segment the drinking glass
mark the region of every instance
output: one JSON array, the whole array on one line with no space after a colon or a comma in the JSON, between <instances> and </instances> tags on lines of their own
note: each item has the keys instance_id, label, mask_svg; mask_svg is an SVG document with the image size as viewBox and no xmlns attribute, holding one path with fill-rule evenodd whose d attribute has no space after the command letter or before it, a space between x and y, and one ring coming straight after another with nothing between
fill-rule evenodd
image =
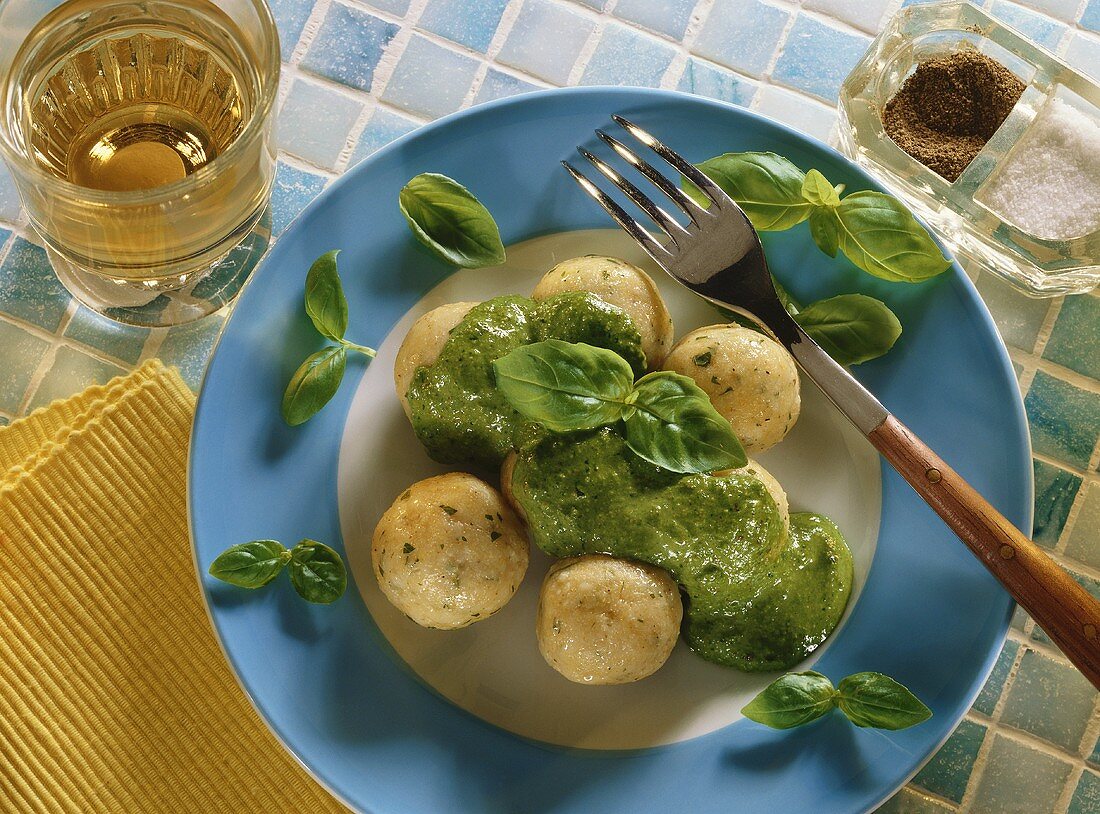
<instances>
[{"instance_id":1,"label":"drinking glass","mask_svg":"<svg viewBox=\"0 0 1100 814\"><path fill-rule=\"evenodd\" d=\"M145 326L167 326L191 321L222 307L237 294L270 241L269 196L276 168L272 121L280 64L278 35L265 0L0 0L0 152L8 165L31 225L40 235L57 276L78 301L115 320Z\"/></svg>"}]
</instances>

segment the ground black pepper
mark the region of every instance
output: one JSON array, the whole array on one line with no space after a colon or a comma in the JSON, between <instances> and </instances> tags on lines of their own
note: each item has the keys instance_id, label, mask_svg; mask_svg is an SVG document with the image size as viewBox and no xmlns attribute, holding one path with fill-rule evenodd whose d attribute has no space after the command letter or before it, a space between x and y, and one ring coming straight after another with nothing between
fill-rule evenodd
<instances>
[{"instance_id":1,"label":"ground black pepper","mask_svg":"<svg viewBox=\"0 0 1100 814\"><path fill-rule=\"evenodd\" d=\"M961 51L923 61L886 106L883 117L886 132L905 152L949 181L955 181L1006 118L1026 87L1013 73L994 59L975 51Z\"/></svg>"}]
</instances>

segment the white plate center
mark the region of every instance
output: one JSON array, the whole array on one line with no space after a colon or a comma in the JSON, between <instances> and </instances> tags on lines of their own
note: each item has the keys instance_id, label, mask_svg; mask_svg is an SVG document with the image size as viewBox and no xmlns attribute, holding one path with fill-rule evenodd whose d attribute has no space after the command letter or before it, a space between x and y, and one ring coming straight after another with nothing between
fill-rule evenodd
<instances>
[{"instance_id":1,"label":"white plate center","mask_svg":"<svg viewBox=\"0 0 1100 814\"><path fill-rule=\"evenodd\" d=\"M373 618L394 649L420 679L458 706L516 735L564 746L600 749L644 748L697 737L738 721L741 707L774 678L775 674L748 674L702 661L680 641L667 663L654 676L627 686L595 687L572 684L546 665L538 650L534 629L539 586L551 559L534 548L526 578L510 603L493 617L456 632L421 629L392 606L380 592L372 570L370 550L374 526L393 500L413 482L450 470L430 460L414 434L393 390L393 366L398 347L416 317L440 305L461 300L482 300L507 293L529 295L539 278L558 261L585 254L607 254L625 259L646 269L656 280L672 314L678 337L695 328L724 321L713 308L670 280L619 230L588 230L545 236L508 247L508 264L497 269L459 270L433 289L392 329L368 368L352 401L341 443L338 476L338 499L342 534L355 581ZM878 534L881 504L880 463L876 452L810 382L803 380L801 418L786 440L759 458L786 489L793 511L813 510L831 517L842 530L854 555L855 581L849 613L867 577ZM835 639L847 616L835 633L800 669L807 669Z\"/></svg>"}]
</instances>

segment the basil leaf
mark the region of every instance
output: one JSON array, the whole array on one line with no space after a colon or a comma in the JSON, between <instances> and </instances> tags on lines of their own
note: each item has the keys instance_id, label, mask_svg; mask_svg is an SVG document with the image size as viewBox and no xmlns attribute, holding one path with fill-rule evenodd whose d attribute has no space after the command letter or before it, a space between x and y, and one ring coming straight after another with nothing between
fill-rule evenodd
<instances>
[{"instance_id":1,"label":"basil leaf","mask_svg":"<svg viewBox=\"0 0 1100 814\"><path fill-rule=\"evenodd\" d=\"M210 565L208 573L219 580L244 588L259 588L274 579L292 556L279 542L272 540L256 540L232 546L219 555Z\"/></svg>"},{"instance_id":2,"label":"basil leaf","mask_svg":"<svg viewBox=\"0 0 1100 814\"><path fill-rule=\"evenodd\" d=\"M511 406L523 415L557 432L590 429L614 423L622 417L626 400L633 388L633 373L629 363L612 351L583 343L568 343L554 338L517 348L493 362L497 386Z\"/></svg>"},{"instance_id":3,"label":"basil leaf","mask_svg":"<svg viewBox=\"0 0 1100 814\"><path fill-rule=\"evenodd\" d=\"M789 673L774 681L741 710L742 714L749 719L776 729L788 729L797 727L815 720L830 711L836 704L836 691L827 677L814 671L798 673Z\"/></svg>"},{"instance_id":4,"label":"basil leaf","mask_svg":"<svg viewBox=\"0 0 1100 814\"><path fill-rule=\"evenodd\" d=\"M905 687L890 677L876 672L864 672L851 675L843 679L838 686L838 704L846 716L857 726L893 730L903 729L921 723L932 716L932 711Z\"/></svg>"},{"instance_id":5,"label":"basil leaf","mask_svg":"<svg viewBox=\"0 0 1100 814\"><path fill-rule=\"evenodd\" d=\"M347 583L346 569L343 560L335 550L319 542L308 539L304 539L290 551L289 575L293 586L302 598L310 602L321 604L330 604L344 594Z\"/></svg>"},{"instance_id":6,"label":"basil leaf","mask_svg":"<svg viewBox=\"0 0 1100 814\"><path fill-rule=\"evenodd\" d=\"M758 230L785 230L805 220L811 213L813 205L802 196L802 188L805 176L797 167L785 158L769 152L725 153L696 165L742 207L752 224ZM702 206L709 206L709 201L703 193L684 179L683 189Z\"/></svg>"},{"instance_id":7,"label":"basil leaf","mask_svg":"<svg viewBox=\"0 0 1100 814\"><path fill-rule=\"evenodd\" d=\"M907 282L920 282L946 271L950 264L928 233L901 202L891 196L873 191L859 191L846 196L835 210L838 217L838 241L840 250L858 267L874 276L890 281Z\"/></svg>"},{"instance_id":8,"label":"basil leaf","mask_svg":"<svg viewBox=\"0 0 1100 814\"><path fill-rule=\"evenodd\" d=\"M497 265L505 261L505 252L497 225L488 210L463 186L449 177L434 173L423 173L412 178L399 193L399 206L416 238L441 260L465 268L476 268Z\"/></svg>"},{"instance_id":9,"label":"basil leaf","mask_svg":"<svg viewBox=\"0 0 1100 814\"><path fill-rule=\"evenodd\" d=\"M818 207L835 207L841 202L837 191L821 172L815 169L810 169L806 174L803 182L801 191L803 198Z\"/></svg>"},{"instance_id":10,"label":"basil leaf","mask_svg":"<svg viewBox=\"0 0 1100 814\"><path fill-rule=\"evenodd\" d=\"M338 273L336 260L339 250L333 250L318 257L311 266L307 274L305 290L305 305L306 311L317 330L325 337L335 341L341 340L344 336L348 322L348 305Z\"/></svg>"},{"instance_id":11,"label":"basil leaf","mask_svg":"<svg viewBox=\"0 0 1100 814\"><path fill-rule=\"evenodd\" d=\"M809 221L811 236L820 250L830 257L835 257L837 253L839 244L839 220L835 208L816 208L810 216Z\"/></svg>"},{"instance_id":12,"label":"basil leaf","mask_svg":"<svg viewBox=\"0 0 1100 814\"><path fill-rule=\"evenodd\" d=\"M902 332L902 326L891 310L879 300L860 294L846 294L815 302L805 307L794 318L803 328L834 360L843 365L854 365L882 356L892 348Z\"/></svg>"},{"instance_id":13,"label":"basil leaf","mask_svg":"<svg viewBox=\"0 0 1100 814\"><path fill-rule=\"evenodd\" d=\"M322 408L335 394L339 387L346 368L346 348L342 346L329 346L309 356L297 370L288 385L284 394L281 407L282 416L288 425L295 426L306 421Z\"/></svg>"},{"instance_id":14,"label":"basil leaf","mask_svg":"<svg viewBox=\"0 0 1100 814\"><path fill-rule=\"evenodd\" d=\"M705 392L688 377L668 371L660 371L643 376L634 389L632 408L625 413L625 439L628 446L640 457L671 471L683 473L699 473L744 466L747 460L743 447L728 422L716 411Z\"/></svg>"}]
</instances>

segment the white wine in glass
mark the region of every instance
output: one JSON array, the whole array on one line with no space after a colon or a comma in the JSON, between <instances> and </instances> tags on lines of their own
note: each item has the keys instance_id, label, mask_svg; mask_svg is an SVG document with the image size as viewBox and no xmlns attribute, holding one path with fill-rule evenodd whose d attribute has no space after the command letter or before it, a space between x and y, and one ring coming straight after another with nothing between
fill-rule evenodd
<instances>
[{"instance_id":1,"label":"white wine in glass","mask_svg":"<svg viewBox=\"0 0 1100 814\"><path fill-rule=\"evenodd\" d=\"M0 5L0 66L4 79L0 144L32 224L42 238L59 278L81 302L115 319L142 325L179 324L212 312L233 298L266 247L269 235L268 200L276 166L271 123L279 69L278 39L269 10L262 0L73 0L56 4L16 0Z\"/></svg>"}]
</instances>

